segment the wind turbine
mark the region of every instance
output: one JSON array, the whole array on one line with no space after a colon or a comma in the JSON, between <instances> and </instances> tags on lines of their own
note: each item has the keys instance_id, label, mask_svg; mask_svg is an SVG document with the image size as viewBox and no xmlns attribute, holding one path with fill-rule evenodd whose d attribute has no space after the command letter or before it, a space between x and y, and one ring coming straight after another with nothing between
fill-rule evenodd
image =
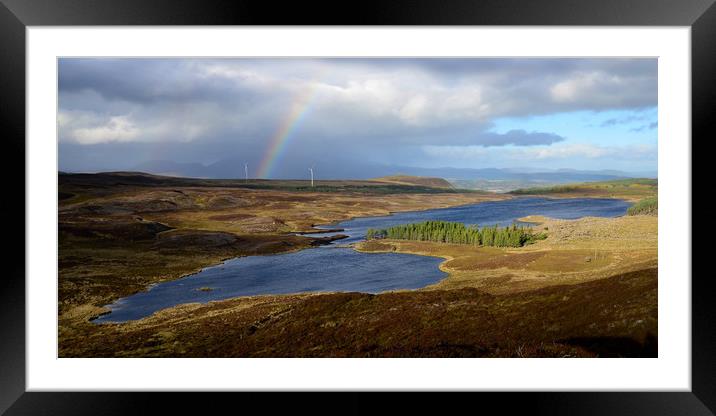
<instances>
[{"instance_id":1,"label":"wind turbine","mask_svg":"<svg viewBox=\"0 0 716 416\"><path fill-rule=\"evenodd\" d=\"M311 187L314 187L314 175L313 166L308 169L310 171L311 179Z\"/></svg>"},{"instance_id":2,"label":"wind turbine","mask_svg":"<svg viewBox=\"0 0 716 416\"><path fill-rule=\"evenodd\" d=\"M245 163L245 181L248 182L248 163Z\"/></svg>"}]
</instances>

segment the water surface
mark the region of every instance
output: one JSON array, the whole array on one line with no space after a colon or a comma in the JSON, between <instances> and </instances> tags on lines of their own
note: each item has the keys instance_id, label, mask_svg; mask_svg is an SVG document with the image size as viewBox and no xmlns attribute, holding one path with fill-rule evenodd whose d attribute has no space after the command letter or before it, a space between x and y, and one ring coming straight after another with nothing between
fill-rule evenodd
<instances>
[{"instance_id":1,"label":"water surface","mask_svg":"<svg viewBox=\"0 0 716 416\"><path fill-rule=\"evenodd\" d=\"M624 215L630 204L626 201L610 199L572 199L516 198L510 200L487 202L451 208L397 213L389 216L359 218L320 228L342 228L341 234L349 235L347 239L339 240L330 245L284 254L242 257L229 260L222 264L206 268L194 275L156 285L147 291L123 298L108 306L112 312L99 318L94 322L120 322L145 317L161 309L189 302L205 302L249 295L331 291L353 291L373 293L399 289L417 289L439 281L447 275L438 268L441 258L395 253L360 253L344 245L363 240L368 228L384 228L396 225L431 220L453 221L481 225L510 225L518 218L530 215L541 215L563 219L573 219L589 216L612 217ZM314 234L322 237L330 234Z\"/></svg>"}]
</instances>

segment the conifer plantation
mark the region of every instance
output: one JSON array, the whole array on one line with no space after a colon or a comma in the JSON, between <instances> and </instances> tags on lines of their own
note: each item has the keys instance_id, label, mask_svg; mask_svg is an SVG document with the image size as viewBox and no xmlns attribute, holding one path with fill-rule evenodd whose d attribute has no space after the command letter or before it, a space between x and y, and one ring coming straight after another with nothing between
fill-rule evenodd
<instances>
[{"instance_id":1,"label":"conifer plantation","mask_svg":"<svg viewBox=\"0 0 716 416\"><path fill-rule=\"evenodd\" d=\"M477 246L518 247L546 238L546 234L534 232L528 227L514 225L505 227L487 226L480 228L475 225L468 226L459 222L435 221L426 221L424 222L394 226L386 229L369 229L367 233L367 239L396 239L426 241L440 242L458 244L471 244Z\"/></svg>"}]
</instances>

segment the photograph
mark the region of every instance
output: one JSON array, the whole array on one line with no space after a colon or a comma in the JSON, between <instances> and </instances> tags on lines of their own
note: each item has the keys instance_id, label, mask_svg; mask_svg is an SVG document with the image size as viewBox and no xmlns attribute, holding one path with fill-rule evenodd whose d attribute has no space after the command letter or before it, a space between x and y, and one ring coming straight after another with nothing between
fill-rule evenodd
<instances>
[{"instance_id":1,"label":"photograph","mask_svg":"<svg viewBox=\"0 0 716 416\"><path fill-rule=\"evenodd\" d=\"M694 202L703 175L694 170L713 120L716 23L716 0L536 1L365 2L349 10L316 5L233 2L74 0L0 0L0 113L6 145L6 200L0 205L7 223L7 274L1 281L0 415L124 415L163 412L172 407L191 413L256 404L270 412L347 413L461 412L478 402L507 414L714 416L716 317L709 274L698 271L708 245L695 243ZM463 392L445 401L430 392ZM265 399L290 393L290 400Z\"/></svg>"},{"instance_id":2,"label":"photograph","mask_svg":"<svg viewBox=\"0 0 716 416\"><path fill-rule=\"evenodd\" d=\"M57 357L62 358L123 357L254 358L659 358L659 209L659 57L323 56L163 56L159 57L57 56L56 146L57 150Z\"/></svg>"}]
</instances>

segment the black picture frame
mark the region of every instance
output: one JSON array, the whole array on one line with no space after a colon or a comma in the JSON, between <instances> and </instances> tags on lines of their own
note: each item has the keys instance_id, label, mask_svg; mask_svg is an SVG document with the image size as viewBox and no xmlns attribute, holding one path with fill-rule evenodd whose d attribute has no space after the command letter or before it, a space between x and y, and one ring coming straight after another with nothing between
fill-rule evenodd
<instances>
[{"instance_id":1,"label":"black picture frame","mask_svg":"<svg viewBox=\"0 0 716 416\"><path fill-rule=\"evenodd\" d=\"M25 26L106 25L493 25L691 26L692 78L692 136L705 140L716 101L716 83L712 79L716 71L716 7L713 0L672 1L668 0L536 0L380 1L376 0L347 3L245 1L139 0L0 0L0 123L6 158L2 166L6 196L0 204L4 218L25 218L25 170ZM160 408L168 412L167 402L183 412L206 412L225 404L248 409L251 402L266 402L265 395L214 395L210 398L178 393L34 393L25 391L25 262L25 223L12 219L5 224L6 236L5 260L8 265L0 282L0 413L11 415L38 414L145 414ZM468 399L474 409L488 409L497 404L501 414L519 412L559 414L638 415L707 415L716 413L716 313L710 289L711 274L692 274L692 392L577 393L481 393ZM270 411L309 409L313 412L344 413L362 413L372 411L383 396L341 393L330 397L330 401L310 395L270 401ZM380 405L380 410L407 412L411 408L459 413L466 401L421 394Z\"/></svg>"}]
</instances>

